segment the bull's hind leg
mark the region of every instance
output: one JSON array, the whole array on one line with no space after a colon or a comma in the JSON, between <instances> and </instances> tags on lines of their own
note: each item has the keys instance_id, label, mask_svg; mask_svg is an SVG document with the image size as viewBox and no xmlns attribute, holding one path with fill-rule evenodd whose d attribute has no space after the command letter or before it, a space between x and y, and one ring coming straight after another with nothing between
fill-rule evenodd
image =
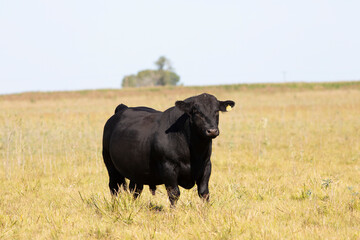
<instances>
[{"instance_id":1,"label":"bull's hind leg","mask_svg":"<svg viewBox=\"0 0 360 240\"><path fill-rule=\"evenodd\" d=\"M176 185L167 185L165 184L166 189L168 194L171 205L170 207L173 208L175 208L175 206L180 196L180 191L178 186Z\"/></svg>"},{"instance_id":2,"label":"bull's hind leg","mask_svg":"<svg viewBox=\"0 0 360 240\"><path fill-rule=\"evenodd\" d=\"M152 195L155 195L156 191L156 185L149 185L149 188Z\"/></svg>"},{"instance_id":3,"label":"bull's hind leg","mask_svg":"<svg viewBox=\"0 0 360 240\"><path fill-rule=\"evenodd\" d=\"M143 184L137 184L133 181L130 181L129 185L129 189L132 194L133 192L134 199L138 198L141 194L143 189Z\"/></svg>"},{"instance_id":4,"label":"bull's hind leg","mask_svg":"<svg viewBox=\"0 0 360 240\"><path fill-rule=\"evenodd\" d=\"M117 195L117 194L119 191L119 187L121 186L125 189L123 190L127 190L126 181L125 182L125 177L120 174L116 169L114 165L108 152L104 150L103 149L103 154L104 162L108 171L109 177L109 185L110 191L112 195Z\"/></svg>"}]
</instances>

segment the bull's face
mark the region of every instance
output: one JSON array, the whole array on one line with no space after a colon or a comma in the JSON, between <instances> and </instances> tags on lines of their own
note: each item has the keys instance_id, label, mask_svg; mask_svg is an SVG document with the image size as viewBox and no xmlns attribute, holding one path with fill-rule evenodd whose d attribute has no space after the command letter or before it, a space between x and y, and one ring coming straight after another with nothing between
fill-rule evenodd
<instances>
[{"instance_id":1,"label":"bull's face","mask_svg":"<svg viewBox=\"0 0 360 240\"><path fill-rule=\"evenodd\" d=\"M219 125L219 111L226 112L229 108L231 109L235 104L235 102L230 100L224 101L219 101L213 96L205 93L198 96L192 97L187 99L183 101L177 101L175 104L179 109L189 115L190 119L191 125L194 126L200 135L207 138L216 138L219 134L218 123Z\"/></svg>"}]
</instances>

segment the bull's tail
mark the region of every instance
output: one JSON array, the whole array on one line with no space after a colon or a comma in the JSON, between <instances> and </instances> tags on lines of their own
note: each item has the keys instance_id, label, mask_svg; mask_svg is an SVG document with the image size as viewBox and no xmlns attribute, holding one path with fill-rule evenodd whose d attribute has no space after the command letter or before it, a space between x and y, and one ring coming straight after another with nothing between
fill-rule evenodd
<instances>
[{"instance_id":1,"label":"bull's tail","mask_svg":"<svg viewBox=\"0 0 360 240\"><path fill-rule=\"evenodd\" d=\"M122 104L121 104L117 106L115 110L115 114L120 112L123 111L123 110L128 108L126 105Z\"/></svg>"}]
</instances>

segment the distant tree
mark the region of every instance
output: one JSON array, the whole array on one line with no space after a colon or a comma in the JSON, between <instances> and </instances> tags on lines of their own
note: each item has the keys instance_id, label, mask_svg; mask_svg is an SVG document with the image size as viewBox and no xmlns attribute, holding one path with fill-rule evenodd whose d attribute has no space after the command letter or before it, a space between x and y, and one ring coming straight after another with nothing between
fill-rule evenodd
<instances>
[{"instance_id":1,"label":"distant tree","mask_svg":"<svg viewBox=\"0 0 360 240\"><path fill-rule=\"evenodd\" d=\"M138 71L137 77L140 84L140 86L154 86L158 85L158 79L162 78L161 77L161 75L159 71L151 70L144 70L139 72Z\"/></svg>"},{"instance_id":2,"label":"distant tree","mask_svg":"<svg viewBox=\"0 0 360 240\"><path fill-rule=\"evenodd\" d=\"M172 68L170 60L165 57L166 56L162 56L154 63L158 66L158 70L164 70L165 66L167 67L167 70L172 70Z\"/></svg>"},{"instance_id":3,"label":"distant tree","mask_svg":"<svg viewBox=\"0 0 360 240\"><path fill-rule=\"evenodd\" d=\"M158 86L173 85L173 86L177 85L180 79L179 75L175 73L171 65L170 60L163 56L162 56L154 63L158 66L158 70L144 70L140 71L135 75L128 75L123 78L122 83L122 87L132 87L153 86Z\"/></svg>"},{"instance_id":4,"label":"distant tree","mask_svg":"<svg viewBox=\"0 0 360 240\"><path fill-rule=\"evenodd\" d=\"M164 85L171 85L175 86L179 82L180 78L177 74L171 71L165 70L167 71L163 71L163 73L162 77Z\"/></svg>"},{"instance_id":5,"label":"distant tree","mask_svg":"<svg viewBox=\"0 0 360 240\"><path fill-rule=\"evenodd\" d=\"M125 76L123 79L122 83L122 87L138 87L137 84L138 84L137 81L137 76L135 75L127 75L129 76Z\"/></svg>"}]
</instances>

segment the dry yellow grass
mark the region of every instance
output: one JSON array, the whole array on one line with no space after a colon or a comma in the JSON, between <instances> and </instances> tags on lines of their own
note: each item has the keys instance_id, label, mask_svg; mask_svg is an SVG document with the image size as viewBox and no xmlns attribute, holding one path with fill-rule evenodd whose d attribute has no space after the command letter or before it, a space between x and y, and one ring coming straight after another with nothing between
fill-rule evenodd
<instances>
[{"instance_id":1,"label":"dry yellow grass","mask_svg":"<svg viewBox=\"0 0 360 240\"><path fill-rule=\"evenodd\" d=\"M255 88L249 87L169 88L152 89L87 91L72 93L31 93L0 97L0 239L253 239L360 239L360 83L353 86L325 87L314 85L295 87L272 86ZM220 115L220 135L214 142L212 162L213 170L210 182L211 199L209 204L203 203L197 196L196 188L189 190L181 189L181 195L176 209L170 209L165 187L160 187L154 198L146 188L139 200L135 201L126 192L117 198L111 198L107 185L108 178L101 154L102 127L119 102L131 106L146 105L163 111L176 101L203 92L213 93L220 100L231 99L237 103L233 111Z\"/></svg>"}]
</instances>

